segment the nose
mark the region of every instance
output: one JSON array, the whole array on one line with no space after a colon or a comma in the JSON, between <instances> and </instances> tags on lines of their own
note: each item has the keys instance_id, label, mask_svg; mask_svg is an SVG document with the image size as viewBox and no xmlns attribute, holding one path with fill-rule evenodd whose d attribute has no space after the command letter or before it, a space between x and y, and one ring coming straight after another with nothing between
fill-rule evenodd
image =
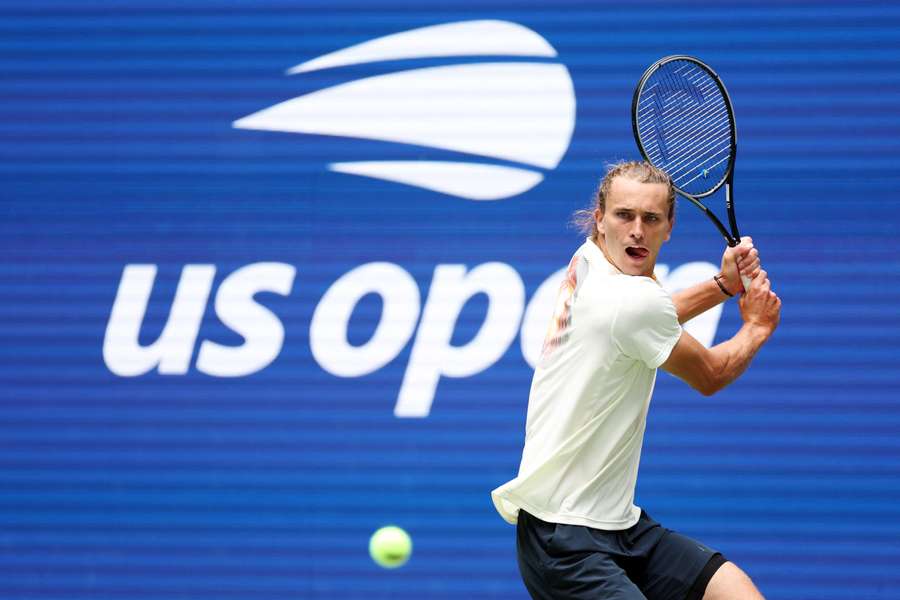
<instances>
[{"instance_id":1,"label":"nose","mask_svg":"<svg viewBox=\"0 0 900 600\"><path fill-rule=\"evenodd\" d=\"M643 237L643 231L641 219L635 219L631 230L630 235L635 241L641 241Z\"/></svg>"}]
</instances>

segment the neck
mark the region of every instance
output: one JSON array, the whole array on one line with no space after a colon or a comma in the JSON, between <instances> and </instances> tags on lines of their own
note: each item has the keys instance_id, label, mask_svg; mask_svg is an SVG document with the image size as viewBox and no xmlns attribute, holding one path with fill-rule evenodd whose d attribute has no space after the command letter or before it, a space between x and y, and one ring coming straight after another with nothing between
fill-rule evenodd
<instances>
[{"instance_id":1,"label":"neck","mask_svg":"<svg viewBox=\"0 0 900 600\"><path fill-rule=\"evenodd\" d=\"M614 261L609 254L607 250L605 241L603 237L598 235L591 240L599 247L607 261L613 266L620 272L623 272Z\"/></svg>"}]
</instances>

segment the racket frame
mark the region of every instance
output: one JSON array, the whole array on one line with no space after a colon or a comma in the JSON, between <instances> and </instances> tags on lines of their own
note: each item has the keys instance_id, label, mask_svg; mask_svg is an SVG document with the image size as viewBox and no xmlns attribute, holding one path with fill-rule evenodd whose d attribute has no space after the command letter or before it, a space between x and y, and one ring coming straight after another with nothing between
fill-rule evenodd
<instances>
[{"instance_id":1,"label":"racket frame","mask_svg":"<svg viewBox=\"0 0 900 600\"><path fill-rule=\"evenodd\" d=\"M656 166L649 156L642 142L638 124L638 103L646 83L658 69L669 62L684 61L692 63L705 71L710 75L722 94L728 115L731 136L730 149L730 158L727 169L720 180L711 189L699 194L691 194L673 184L677 193L697 206L713 223L730 246L736 246L740 241L740 235L735 216L733 196L733 176L737 150L736 139L737 135L734 114L730 96L721 79L713 69L695 57L684 55L670 55L662 58L653 63L645 72L638 83L633 96L631 113L634 137L640 153L644 160ZM718 217L699 200L717 192L724 184L725 190L725 201L730 231L726 228Z\"/></svg>"}]
</instances>

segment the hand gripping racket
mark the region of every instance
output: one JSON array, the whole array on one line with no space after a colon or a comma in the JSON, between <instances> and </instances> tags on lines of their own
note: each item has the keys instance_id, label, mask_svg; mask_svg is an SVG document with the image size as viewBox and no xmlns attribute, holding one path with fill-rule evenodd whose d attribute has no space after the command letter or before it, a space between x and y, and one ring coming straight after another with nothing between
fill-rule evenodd
<instances>
[{"instance_id":1,"label":"hand gripping racket","mask_svg":"<svg viewBox=\"0 0 900 600\"><path fill-rule=\"evenodd\" d=\"M714 224L730 246L736 246L741 240L735 216L733 197L733 176L736 151L736 127L730 98L719 76L707 65L695 58L683 55L663 57L649 67L638 83L632 102L632 120L634 136L640 152L645 160L668 173L678 193L698 207ZM717 192L724 184L725 202L730 230L726 229L717 216L699 200ZM749 288L750 278L741 276L745 290Z\"/></svg>"}]
</instances>

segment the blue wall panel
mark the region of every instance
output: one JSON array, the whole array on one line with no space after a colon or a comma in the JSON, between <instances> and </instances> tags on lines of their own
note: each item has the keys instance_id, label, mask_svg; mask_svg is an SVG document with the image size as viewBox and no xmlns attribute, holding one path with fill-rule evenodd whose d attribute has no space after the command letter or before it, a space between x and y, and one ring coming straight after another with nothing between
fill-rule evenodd
<instances>
[{"instance_id":1,"label":"blue wall panel","mask_svg":"<svg viewBox=\"0 0 900 600\"><path fill-rule=\"evenodd\" d=\"M895 598L900 581L900 381L895 364L900 344L900 244L897 221L900 150L900 7L891 2L650 3L506 2L193 2L40 2L0 4L0 340L0 595L4 598L525 598L515 564L514 531L495 514L488 492L514 475L520 458L531 369L521 349L526 310L543 282L564 265L581 239L566 223L573 211L586 205L606 162L636 157L629 116L632 88L647 65L667 53L699 55L721 74L733 98L740 136L735 188L739 222L754 239L784 305L781 326L742 379L715 397L703 398L670 376L660 373L644 447L637 501L660 521L718 548L749 572L768 599ZM489 63L564 68L575 102L572 137L532 116L545 108L566 112L541 86L491 114L489 97L471 114L462 107L480 88L418 96L404 87L397 97L363 95L363 103L333 104L340 121L385 131L396 110L424 111L418 127L447 123L451 134L509 124L515 147L494 154L432 144L339 135L234 128L232 122L280 103L362 80ZM491 302L483 292L462 299L449 344L471 350L479 363L462 377L441 376L433 392L409 383L430 405L425 417L394 416L418 339L439 370L452 368L424 340L426 304L438 301L435 280L461 264L470 272L486 262L523 284L524 304L509 299L516 330L494 358L472 349ZM512 35L505 54L464 54L485 39L450 36L457 54L408 56L287 74L289 68L350 46L418 28L479 20L519 24L557 53L510 54L533 37ZM491 201L332 170L329 164L398 161L405 173L427 161L536 174L541 182ZM171 326L170 364L127 367L125 347L112 344L113 305L141 306L138 280L123 284L127 270L156 267L137 342L148 348ZM717 263L723 244L704 216L685 203L660 260L672 275L688 262ZM388 522L407 528L416 545L411 562L394 572L378 568L366 554L370 533ZM390 307L396 308L395 345L378 360L355 355L342 367L363 374L336 374L314 347L317 334L339 359L342 335L347 355L376 341ZM395 279L353 280L365 288L343 320L323 314L315 333L316 311L336 307L348 272L382 262ZM201 368L204 342L249 350L216 363L246 374L224 377ZM189 267L196 285L182 300L201 312L172 323L173 297ZM557 164L540 164L521 153L563 137L565 151ZM734 302L712 321L715 342L727 339L741 324ZM489 182L470 175L441 181L484 192ZM264 286L266 264L280 270L286 291ZM446 109L440 101L458 91L463 101Z\"/></svg>"}]
</instances>

